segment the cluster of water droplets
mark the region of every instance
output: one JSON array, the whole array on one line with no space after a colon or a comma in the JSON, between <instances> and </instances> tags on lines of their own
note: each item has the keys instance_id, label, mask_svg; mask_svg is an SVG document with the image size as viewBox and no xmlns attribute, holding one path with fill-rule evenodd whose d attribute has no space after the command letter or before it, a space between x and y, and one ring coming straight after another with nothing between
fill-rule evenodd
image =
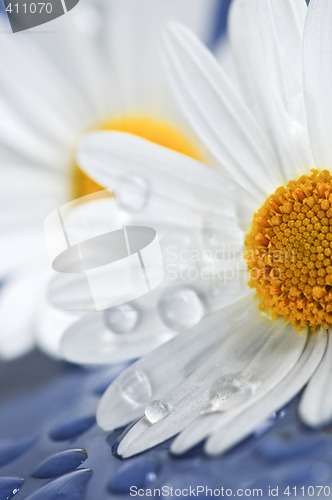
<instances>
[{"instance_id":1,"label":"cluster of water droplets","mask_svg":"<svg viewBox=\"0 0 332 500\"><path fill-rule=\"evenodd\" d=\"M207 413L214 412L225 412L230 410L247 402L254 394L260 383L258 380L244 377L239 373L235 374L228 374L216 380L212 385L209 392L209 398L210 404L206 411Z\"/></svg>"},{"instance_id":2,"label":"cluster of water droplets","mask_svg":"<svg viewBox=\"0 0 332 500\"><path fill-rule=\"evenodd\" d=\"M171 288L162 295L158 303L157 311L160 318L166 327L178 332L190 329L198 324L203 318L205 314L205 306L204 301L198 292L194 289L188 286L181 286L179 287ZM124 334L134 332L142 318L142 313L133 305L129 303L124 303L104 311L104 322L108 330L116 334Z\"/></svg>"}]
</instances>

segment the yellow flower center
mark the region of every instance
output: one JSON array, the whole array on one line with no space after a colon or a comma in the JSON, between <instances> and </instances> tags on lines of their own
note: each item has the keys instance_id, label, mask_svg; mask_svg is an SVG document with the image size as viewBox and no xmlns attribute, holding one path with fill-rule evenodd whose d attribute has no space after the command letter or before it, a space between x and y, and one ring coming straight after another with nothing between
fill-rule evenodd
<instances>
[{"instance_id":1,"label":"yellow flower center","mask_svg":"<svg viewBox=\"0 0 332 500\"><path fill-rule=\"evenodd\" d=\"M93 128L92 130L126 132L137 136L191 157L200 160L201 156L196 148L186 136L182 132L172 125L148 117L140 116L126 116L106 121ZM103 189L104 187L97 183L83 172L76 163L73 166L73 198L75 199Z\"/></svg>"},{"instance_id":2,"label":"yellow flower center","mask_svg":"<svg viewBox=\"0 0 332 500\"><path fill-rule=\"evenodd\" d=\"M298 328L309 326L314 330L319 326L328 328L332 323L332 175L327 171L312 170L309 176L303 176L296 180L290 181L286 187L280 187L268 198L260 209L255 213L250 231L246 238L246 259L249 271L249 285L255 289L261 302L261 308L275 318L281 316Z\"/></svg>"}]
</instances>

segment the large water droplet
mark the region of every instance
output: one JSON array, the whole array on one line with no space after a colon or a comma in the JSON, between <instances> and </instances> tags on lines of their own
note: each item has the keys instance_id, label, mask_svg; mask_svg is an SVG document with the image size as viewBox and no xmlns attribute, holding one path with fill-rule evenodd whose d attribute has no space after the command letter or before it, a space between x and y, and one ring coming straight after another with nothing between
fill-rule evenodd
<instances>
[{"instance_id":1,"label":"large water droplet","mask_svg":"<svg viewBox=\"0 0 332 500\"><path fill-rule=\"evenodd\" d=\"M168 404L162 401L158 400L153 400L146 406L145 411L145 416L150 423L152 424L156 423L160 421L169 415L171 410Z\"/></svg>"},{"instance_id":2,"label":"large water droplet","mask_svg":"<svg viewBox=\"0 0 332 500\"><path fill-rule=\"evenodd\" d=\"M134 174L125 177L120 181L118 189L116 195L116 200L119 205L125 210L131 212L141 211L146 205L148 201L149 195L149 185L145 178Z\"/></svg>"},{"instance_id":3,"label":"large water droplet","mask_svg":"<svg viewBox=\"0 0 332 500\"><path fill-rule=\"evenodd\" d=\"M139 311L130 304L124 303L106 310L104 313L104 317L106 325L112 332L121 334L122 333L128 333L132 332L137 325L139 320Z\"/></svg>"},{"instance_id":4,"label":"large water droplet","mask_svg":"<svg viewBox=\"0 0 332 500\"><path fill-rule=\"evenodd\" d=\"M254 393L259 383L257 380L249 379L249 380L241 376L241 374L228 374L215 381L210 390L210 406L207 411L210 412L224 412L229 410L244 403L250 399Z\"/></svg>"},{"instance_id":5,"label":"large water droplet","mask_svg":"<svg viewBox=\"0 0 332 500\"><path fill-rule=\"evenodd\" d=\"M124 398L128 400L131 404L139 406L144 405L151 399L152 391L150 382L147 376L144 372L140 370L136 370L125 375L119 382L119 387L121 391Z\"/></svg>"},{"instance_id":6,"label":"large water droplet","mask_svg":"<svg viewBox=\"0 0 332 500\"><path fill-rule=\"evenodd\" d=\"M163 296L158 305L159 313L161 318L166 325L172 329L179 331L189 329L198 324L204 316L205 311L203 303L201 299L195 290L189 287L180 287L175 289L170 290Z\"/></svg>"}]
</instances>

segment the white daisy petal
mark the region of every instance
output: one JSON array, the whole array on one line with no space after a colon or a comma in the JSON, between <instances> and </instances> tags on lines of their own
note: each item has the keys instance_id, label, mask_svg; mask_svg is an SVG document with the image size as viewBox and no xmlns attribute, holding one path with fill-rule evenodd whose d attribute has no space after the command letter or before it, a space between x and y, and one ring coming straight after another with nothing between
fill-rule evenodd
<instances>
[{"instance_id":1,"label":"white daisy petal","mask_svg":"<svg viewBox=\"0 0 332 500\"><path fill-rule=\"evenodd\" d=\"M274 389L267 393L264 397L235 419L224 426L221 424L219 430L210 437L205 446L206 452L210 455L214 455L219 454L227 450L246 437L260 425L275 411L280 409L300 391L310 378L315 371L325 353L327 339L325 331L321 330L316 336L311 336L307 345L302 355L296 364Z\"/></svg>"},{"instance_id":2,"label":"white daisy petal","mask_svg":"<svg viewBox=\"0 0 332 500\"><path fill-rule=\"evenodd\" d=\"M261 43L264 53L265 70L270 80L270 85L276 100L279 116L284 122L284 127L289 130L288 138L291 142L292 161L286 165L287 169L287 180L303 172L303 168L311 168L313 164L313 159L308 132L305 106L304 102L303 87L302 42L307 9L305 0L286 0L281 2L277 0L258 0L258 22L261 38ZM259 80L261 75L257 75Z\"/></svg>"},{"instance_id":3,"label":"white daisy petal","mask_svg":"<svg viewBox=\"0 0 332 500\"><path fill-rule=\"evenodd\" d=\"M23 354L30 350L34 343L34 334L32 321L34 317L34 308L36 300L36 291L43 281L44 277L37 274L29 274L18 277L4 284L0 291L0 323L1 327L0 334L0 357L7 359L14 358Z\"/></svg>"},{"instance_id":4,"label":"white daisy petal","mask_svg":"<svg viewBox=\"0 0 332 500\"><path fill-rule=\"evenodd\" d=\"M332 393L330 389L330 380L332 368L332 335L330 330L328 337L328 345L323 359L320 365L309 382L307 387L304 392L299 407L299 413L300 417L305 424L313 428L325 426L332 423Z\"/></svg>"},{"instance_id":5,"label":"white daisy petal","mask_svg":"<svg viewBox=\"0 0 332 500\"><path fill-rule=\"evenodd\" d=\"M264 1L258 0L235 0L232 5L230 14L229 29L231 44L244 96L249 107L254 113L276 154L283 178L281 184L302 172L304 167L311 167L312 158L307 137L305 117L303 110L302 71L299 53L301 45L301 36L306 6L303 0L277 2L273 0ZM293 49L288 49L291 43ZM287 42L287 49L283 48Z\"/></svg>"},{"instance_id":6,"label":"white daisy petal","mask_svg":"<svg viewBox=\"0 0 332 500\"><path fill-rule=\"evenodd\" d=\"M191 0L168 0L167 3L153 0L140 0L140 2L133 2L129 0L123 0L119 9L118 0L108 0L107 46L115 78L117 104L122 112L129 113L135 112L160 116L167 119L176 117L176 123L181 123L180 116L170 96L169 89L165 80L159 54L161 30L168 21L175 19L183 22L206 40L211 32L211 25L217 2L213 0L196 0L193 7ZM150 29L146 29L146 19L153 19L153 23L148 24Z\"/></svg>"},{"instance_id":7,"label":"white daisy petal","mask_svg":"<svg viewBox=\"0 0 332 500\"><path fill-rule=\"evenodd\" d=\"M144 357L119 376L115 383L110 386L104 395L97 410L97 417L99 425L106 430L112 430L128 423L143 414L145 406L151 398L156 399L162 396L177 385L201 363L208 354L212 353L217 343L223 344L226 340L229 327L225 317L235 319L244 315L246 311L247 302L241 302L233 307L229 307L221 313L214 314L205 319L202 323L189 332L185 332L161 347L156 351ZM135 403L130 396L133 391L137 391L141 398ZM221 323L226 325L224 331L220 327ZM191 349L187 348L189 342ZM244 311L240 312L243 306Z\"/></svg>"},{"instance_id":8,"label":"white daisy petal","mask_svg":"<svg viewBox=\"0 0 332 500\"><path fill-rule=\"evenodd\" d=\"M326 344L325 336L321 334L319 338L319 347L315 347L315 339L310 338L300 359L288 374L273 388L265 386L263 390L257 391L256 396L243 407L235 408L233 411L222 414L218 413L207 415L202 415L195 419L176 439L172 444L172 452L176 454L182 454L208 437L213 436L212 440L217 441L216 435L223 434L220 443L229 442L225 435L230 428L231 435L229 447L231 447L252 431L266 418L289 400L296 395L298 391L302 388L310 377L313 371L319 362L324 351L324 347ZM271 391L275 394L281 386L280 393L275 401L278 402L280 398L284 393L282 389L287 381L288 385L291 378L291 390L294 392L289 396L285 397L284 403L278 403L274 406L274 398L270 398ZM310 359L308 375L300 373L304 362ZM293 374L298 372L299 380L296 375L293 381ZM253 421L250 415L255 415ZM291 330L287 334L292 335Z\"/></svg>"},{"instance_id":9,"label":"white daisy petal","mask_svg":"<svg viewBox=\"0 0 332 500\"><path fill-rule=\"evenodd\" d=\"M256 201L238 185L227 179L220 173L193 159L132 135L113 132L96 132L85 136L81 141L78 153L78 162L84 170L101 184L112 188L118 196L118 204L125 208L129 203L124 205L123 192L128 197L135 197L142 201L136 211L142 219L153 215L156 220L181 225L183 220L187 226L200 227L203 219L213 216L215 221L219 217L219 225L223 225L223 218L236 217L243 227L250 223L250 213L256 209Z\"/></svg>"},{"instance_id":10,"label":"white daisy petal","mask_svg":"<svg viewBox=\"0 0 332 500\"><path fill-rule=\"evenodd\" d=\"M136 328L131 332L114 333L108 327L105 321L105 316L101 313L92 313L87 315L79 321L72 325L65 333L61 343L61 351L64 358L68 361L81 364L103 364L116 363L131 359L137 358L143 355L171 339L175 335L161 321L155 311L137 311L141 317Z\"/></svg>"},{"instance_id":11,"label":"white daisy petal","mask_svg":"<svg viewBox=\"0 0 332 500\"><path fill-rule=\"evenodd\" d=\"M3 237L0 237L0 276L7 275L12 272L25 266L31 267L38 264L41 271L48 269L48 261L44 244L44 239L42 231L36 231L34 227L31 227L30 222L23 219L21 223L26 224L26 228L23 230L17 227L11 231L7 229Z\"/></svg>"},{"instance_id":12,"label":"white daisy petal","mask_svg":"<svg viewBox=\"0 0 332 500\"><path fill-rule=\"evenodd\" d=\"M244 102L211 54L203 47L195 36L185 28L178 25L171 25L164 36L165 58L170 67L169 76L180 104L190 120L193 127L217 163L229 172L232 177L243 186L254 194L260 200L265 198L282 180L278 175L276 165L276 158Z\"/></svg>"},{"instance_id":13,"label":"white daisy petal","mask_svg":"<svg viewBox=\"0 0 332 500\"><path fill-rule=\"evenodd\" d=\"M59 309L55 307L50 303L44 285L37 299L37 310L35 319L36 341L37 345L46 353L51 357L60 358L61 356L60 345L64 332L74 323L79 320L82 315L74 312L70 312Z\"/></svg>"},{"instance_id":14,"label":"white daisy petal","mask_svg":"<svg viewBox=\"0 0 332 500\"><path fill-rule=\"evenodd\" d=\"M266 323L265 319L257 317L257 313L255 309L253 314L247 318L245 325L233 332L223 346L215 346L215 352L208 357L184 382L162 398L163 404L170 409L169 416L156 422L151 422L148 417L148 405L145 411L145 416L128 432L119 445L118 453L124 457L128 457L152 447L182 431L185 427L204 411L215 411L215 404L220 404L222 409L228 404L232 405L232 398L234 398L233 408L228 409L230 415L243 405L244 406L260 392L267 392L280 381L283 377L297 361L303 350L307 336L285 330L284 321ZM240 386L238 393L234 392Z\"/></svg>"},{"instance_id":15,"label":"white daisy petal","mask_svg":"<svg viewBox=\"0 0 332 500\"><path fill-rule=\"evenodd\" d=\"M59 155L61 151L63 156L62 148L57 149L56 144L53 144L52 141L46 140L39 134L26 124L22 120L19 113L11 108L9 104L2 98L0 98L0 109L1 113L0 126L0 143L1 147L9 148L13 151L18 151L18 154L30 162L40 164L44 162L44 165L50 167L54 166L55 159L59 161Z\"/></svg>"},{"instance_id":16,"label":"white daisy petal","mask_svg":"<svg viewBox=\"0 0 332 500\"><path fill-rule=\"evenodd\" d=\"M304 34L303 47L304 71L304 85L305 99L310 137L317 168L331 168L332 164L332 146L331 141L332 119L332 100L331 96L332 76L332 32L331 28L332 16L332 3L328 0L312 0L309 5Z\"/></svg>"},{"instance_id":17,"label":"white daisy petal","mask_svg":"<svg viewBox=\"0 0 332 500\"><path fill-rule=\"evenodd\" d=\"M81 97L81 92L77 92L72 76L75 59L71 60L71 66L65 77L58 66L54 54L50 54L50 44L55 43L59 54L62 39L66 39L66 50L63 50L61 55L64 59L79 36L73 33L72 20L61 19L61 23L57 25L61 35L44 37L44 43L40 45L38 35L29 39L22 32L13 37L4 37L0 50L1 60L8 70L1 78L0 87L6 95L6 101L14 112L19 114L21 119L27 127L31 128L45 140L51 140L50 144L55 148L72 146L73 132L76 136L80 120L84 129L86 117L85 101ZM22 37L25 37L24 44L24 54L22 50ZM61 30L66 24L68 28L68 32ZM25 77L23 86L21 76L23 71ZM72 43L67 43L70 35ZM91 60L88 65L85 59L85 65L90 67Z\"/></svg>"}]
</instances>

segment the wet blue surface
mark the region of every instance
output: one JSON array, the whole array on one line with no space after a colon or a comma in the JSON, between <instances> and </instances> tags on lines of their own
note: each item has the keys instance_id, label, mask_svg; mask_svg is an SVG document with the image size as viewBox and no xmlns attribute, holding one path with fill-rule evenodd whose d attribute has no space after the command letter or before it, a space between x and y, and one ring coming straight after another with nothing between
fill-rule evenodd
<instances>
[{"instance_id":1,"label":"wet blue surface","mask_svg":"<svg viewBox=\"0 0 332 500\"><path fill-rule=\"evenodd\" d=\"M121 460L112 454L112 447L125 429L106 434L97 427L93 416L102 391L124 366L112 367L106 369L89 371L69 365L52 362L39 355L33 362L30 357L15 363L0 365L2 403L0 407L0 500L8 498L16 491L15 500L84 500L130 499L130 487L160 489L160 498L166 497L170 489L204 486L211 488L262 488L266 499L269 486L284 489L288 486L332 485L332 435L328 432L313 432L301 426L296 417L296 401L274 416L252 436L223 456L213 459L205 457L200 446L180 458L172 457L169 452L169 442L129 460ZM202 499L207 497L204 491L199 495ZM283 495L279 492L279 498L290 498Z\"/></svg>"}]
</instances>

